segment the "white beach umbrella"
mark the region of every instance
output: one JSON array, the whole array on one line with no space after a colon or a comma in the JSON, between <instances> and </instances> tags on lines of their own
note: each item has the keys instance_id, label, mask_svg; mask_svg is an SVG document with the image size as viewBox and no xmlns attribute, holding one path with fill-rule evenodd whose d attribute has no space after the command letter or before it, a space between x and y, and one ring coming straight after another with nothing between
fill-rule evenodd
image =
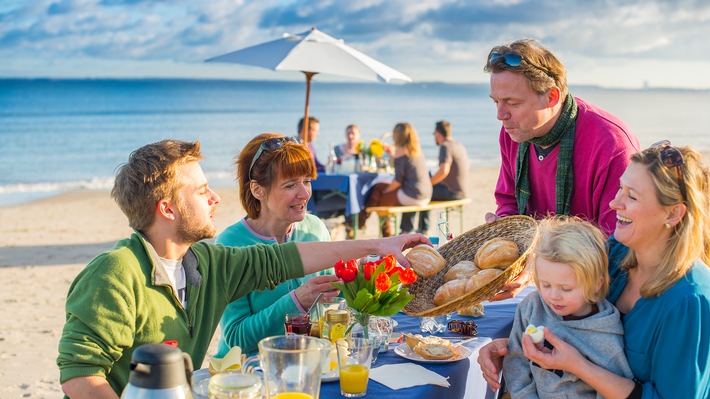
<instances>
[{"instance_id":1,"label":"white beach umbrella","mask_svg":"<svg viewBox=\"0 0 710 399\"><path fill-rule=\"evenodd\" d=\"M306 96L304 122L304 141L308 142L308 122L310 87L312 77L318 73L324 73L386 83L395 80L406 82L411 82L410 78L404 74L346 45L343 40L336 39L320 31L314 27L307 31L296 35L286 34L282 38L232 52L206 60L206 62L222 62L249 65L280 71L302 71L306 77Z\"/></svg>"}]
</instances>

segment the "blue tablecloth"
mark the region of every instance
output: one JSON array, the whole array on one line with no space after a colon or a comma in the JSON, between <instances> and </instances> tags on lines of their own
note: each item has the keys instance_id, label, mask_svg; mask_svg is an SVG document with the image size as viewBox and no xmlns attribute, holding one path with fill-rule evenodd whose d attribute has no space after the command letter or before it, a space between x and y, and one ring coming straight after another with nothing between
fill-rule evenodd
<instances>
[{"instance_id":1,"label":"blue tablecloth","mask_svg":"<svg viewBox=\"0 0 710 399\"><path fill-rule=\"evenodd\" d=\"M321 213L327 213L335 211L344 211L345 216L356 215L361 211L365 203L367 191L378 182L389 182L393 180L393 175L388 173L381 172L379 173L365 173L337 174L331 175L321 174L314 180L311 183L313 193L307 207L308 210L317 215Z\"/></svg>"},{"instance_id":2,"label":"blue tablecloth","mask_svg":"<svg viewBox=\"0 0 710 399\"><path fill-rule=\"evenodd\" d=\"M379 398L405 398L409 399L426 398L456 398L489 399L495 397L495 393L490 390L483 379L477 361L478 349L491 339L509 336L517 304L535 287L529 287L513 299L502 301L484 303L485 315L479 318L460 317L454 313L454 318L461 319L472 319L476 321L479 340L464 345L472 349L472 355L467 359L449 363L417 363L422 366L443 376L449 378L450 387L446 388L434 385L425 385L397 390L393 390L377 382L369 380L366 397ZM400 313L393 318L400 324L394 330L405 333L421 333L419 326L419 318L410 316ZM393 353L396 345L391 345L389 351L380 354L373 368L386 364L397 364L411 361ZM339 382L322 383L320 398L341 398ZM467 338L467 336L455 334L448 331L436 335L449 337L456 336Z\"/></svg>"}]
</instances>

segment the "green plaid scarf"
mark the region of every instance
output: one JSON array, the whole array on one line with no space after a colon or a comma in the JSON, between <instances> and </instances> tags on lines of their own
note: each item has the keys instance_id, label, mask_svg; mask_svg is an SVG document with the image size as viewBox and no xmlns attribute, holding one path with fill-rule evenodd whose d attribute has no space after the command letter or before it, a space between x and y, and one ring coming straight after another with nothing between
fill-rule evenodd
<instances>
[{"instance_id":1,"label":"green plaid scarf","mask_svg":"<svg viewBox=\"0 0 710 399\"><path fill-rule=\"evenodd\" d=\"M528 151L531 143L543 147L547 147L560 142L560 146L556 176L556 215L569 215L573 188L573 180L572 161L575 131L575 125L578 108L575 99L568 93L563 106L562 113L552 129L544 136L532 139L519 145L516 166L516 181L515 192L518 208L518 213L522 215L526 214L526 208L530 195L529 164Z\"/></svg>"}]
</instances>

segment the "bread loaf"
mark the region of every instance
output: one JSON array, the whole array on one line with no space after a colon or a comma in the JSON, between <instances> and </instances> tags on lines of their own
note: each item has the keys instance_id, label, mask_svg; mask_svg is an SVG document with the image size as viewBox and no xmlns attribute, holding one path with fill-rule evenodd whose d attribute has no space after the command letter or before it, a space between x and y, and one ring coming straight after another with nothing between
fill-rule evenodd
<instances>
[{"instance_id":1,"label":"bread loaf","mask_svg":"<svg viewBox=\"0 0 710 399\"><path fill-rule=\"evenodd\" d=\"M462 296L466 292L465 288L468 280L462 279L457 280L453 280L446 283L439 287L435 293L433 300L434 305L439 306L449 302Z\"/></svg>"},{"instance_id":2,"label":"bread loaf","mask_svg":"<svg viewBox=\"0 0 710 399\"><path fill-rule=\"evenodd\" d=\"M476 266L482 269L489 269L494 268L505 269L513 263L519 258L519 252L517 244L513 241L501 238L493 238L481 246L476 253L474 260Z\"/></svg>"},{"instance_id":3,"label":"bread loaf","mask_svg":"<svg viewBox=\"0 0 710 399\"><path fill-rule=\"evenodd\" d=\"M473 275L481 270L475 266L474 262L464 260L451 267L446 273L444 277L444 282L446 282L458 279L468 279Z\"/></svg>"},{"instance_id":4,"label":"bread loaf","mask_svg":"<svg viewBox=\"0 0 710 399\"><path fill-rule=\"evenodd\" d=\"M454 356L454 352L451 347L438 344L419 343L413 350L422 357L426 359L433 360L443 360L448 359Z\"/></svg>"},{"instance_id":5,"label":"bread loaf","mask_svg":"<svg viewBox=\"0 0 710 399\"><path fill-rule=\"evenodd\" d=\"M499 269L486 269L472 276L466 283L464 289L466 293L475 291L484 286L504 272Z\"/></svg>"},{"instance_id":6,"label":"bread loaf","mask_svg":"<svg viewBox=\"0 0 710 399\"><path fill-rule=\"evenodd\" d=\"M406 257L409 261L413 270L414 270L417 275L426 278L432 277L446 266L446 260L441 256L437 250L430 246L425 244L420 244L411 249L406 255Z\"/></svg>"}]
</instances>

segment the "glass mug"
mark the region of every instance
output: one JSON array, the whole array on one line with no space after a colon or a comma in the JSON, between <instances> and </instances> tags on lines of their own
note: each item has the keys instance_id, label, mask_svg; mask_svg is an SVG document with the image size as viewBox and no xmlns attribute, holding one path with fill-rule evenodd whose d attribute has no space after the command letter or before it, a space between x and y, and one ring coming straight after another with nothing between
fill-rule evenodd
<instances>
[{"instance_id":1,"label":"glass mug","mask_svg":"<svg viewBox=\"0 0 710 399\"><path fill-rule=\"evenodd\" d=\"M321 375L325 360L329 357L331 346L319 338L299 335L287 335L283 336L275 336L263 339L258 343L259 351L258 356L263 374L266 399L314 399L319 397L321 381Z\"/></svg>"}]
</instances>

